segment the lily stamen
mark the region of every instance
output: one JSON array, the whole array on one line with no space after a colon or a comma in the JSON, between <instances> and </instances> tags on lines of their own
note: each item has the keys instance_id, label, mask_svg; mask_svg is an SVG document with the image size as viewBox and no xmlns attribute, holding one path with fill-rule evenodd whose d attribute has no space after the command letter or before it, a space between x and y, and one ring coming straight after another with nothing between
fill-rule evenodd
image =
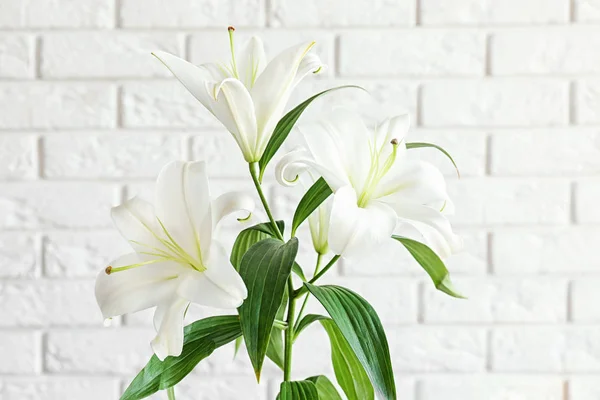
<instances>
[{"instance_id":1,"label":"lily stamen","mask_svg":"<svg viewBox=\"0 0 600 400\"><path fill-rule=\"evenodd\" d=\"M232 57L232 64L233 74L238 80L239 78L235 57L234 39L233 34L235 30L234 26L229 26L228 29L229 38L231 55Z\"/></svg>"},{"instance_id":2,"label":"lily stamen","mask_svg":"<svg viewBox=\"0 0 600 400\"><path fill-rule=\"evenodd\" d=\"M161 262L161 260L152 260L144 262L128 265L120 267L116 267L108 266L105 270L106 274L109 275L116 272L119 272L139 267L146 265L153 264L159 262Z\"/></svg>"}]
</instances>

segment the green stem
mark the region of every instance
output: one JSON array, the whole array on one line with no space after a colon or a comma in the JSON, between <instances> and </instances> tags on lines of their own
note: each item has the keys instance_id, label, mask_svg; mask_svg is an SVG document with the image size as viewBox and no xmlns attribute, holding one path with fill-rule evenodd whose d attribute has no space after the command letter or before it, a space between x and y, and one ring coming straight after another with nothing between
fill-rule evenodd
<instances>
[{"instance_id":1,"label":"green stem","mask_svg":"<svg viewBox=\"0 0 600 400\"><path fill-rule=\"evenodd\" d=\"M322 270L311 279L308 283L312 284L314 283L321 277L339 260L340 256L341 255L335 255ZM296 298L307 292L307 290L305 286L303 286L295 291L294 290L293 296Z\"/></svg>"},{"instance_id":2,"label":"green stem","mask_svg":"<svg viewBox=\"0 0 600 400\"><path fill-rule=\"evenodd\" d=\"M288 279L288 288L289 298L287 318L288 328L285 332L284 343L284 381L291 381L292 355L292 351L294 331L293 327L294 325L295 308L295 304L296 300L293 295L294 291L293 287L293 283L291 275Z\"/></svg>"},{"instance_id":3,"label":"green stem","mask_svg":"<svg viewBox=\"0 0 600 400\"><path fill-rule=\"evenodd\" d=\"M167 388L168 400L176 400L174 388L174 386L170 386L172 387Z\"/></svg>"},{"instance_id":4,"label":"green stem","mask_svg":"<svg viewBox=\"0 0 600 400\"><path fill-rule=\"evenodd\" d=\"M258 178L258 169L259 167L257 162L249 163L249 168L251 176L259 196L264 209L267 214L269 219L278 238L283 241L284 239L282 234L279 229L268 205L268 203L264 195L260 182Z\"/></svg>"},{"instance_id":5,"label":"green stem","mask_svg":"<svg viewBox=\"0 0 600 400\"><path fill-rule=\"evenodd\" d=\"M294 325L294 330L297 330L300 322L303 315L304 310L307 304L309 298L308 294L304 299L297 317L295 327ZM319 271L319 270L323 255L321 253L317 253L317 259L315 269L313 273L313 277L316 276Z\"/></svg>"}]
</instances>

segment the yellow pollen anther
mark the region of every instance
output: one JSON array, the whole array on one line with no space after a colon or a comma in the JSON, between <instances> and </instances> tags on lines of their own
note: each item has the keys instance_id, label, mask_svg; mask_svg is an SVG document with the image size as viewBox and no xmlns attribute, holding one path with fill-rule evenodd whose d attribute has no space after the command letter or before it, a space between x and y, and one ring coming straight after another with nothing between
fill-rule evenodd
<instances>
[{"instance_id":1,"label":"yellow pollen anther","mask_svg":"<svg viewBox=\"0 0 600 400\"><path fill-rule=\"evenodd\" d=\"M112 271L112 266L108 266L107 268L106 266L105 273L108 275L110 275Z\"/></svg>"},{"instance_id":2,"label":"yellow pollen anther","mask_svg":"<svg viewBox=\"0 0 600 400\"><path fill-rule=\"evenodd\" d=\"M393 138L390 143L395 146L399 144L399 143L398 139L394 138Z\"/></svg>"},{"instance_id":3,"label":"yellow pollen anther","mask_svg":"<svg viewBox=\"0 0 600 400\"><path fill-rule=\"evenodd\" d=\"M229 26L228 29L228 31L235 31L235 28L233 26Z\"/></svg>"}]
</instances>

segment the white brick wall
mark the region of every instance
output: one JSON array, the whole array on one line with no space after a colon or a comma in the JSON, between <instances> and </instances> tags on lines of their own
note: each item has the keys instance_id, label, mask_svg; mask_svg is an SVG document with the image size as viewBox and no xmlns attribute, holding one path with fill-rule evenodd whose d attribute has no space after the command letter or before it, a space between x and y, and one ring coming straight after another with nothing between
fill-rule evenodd
<instances>
[{"instance_id":1,"label":"white brick wall","mask_svg":"<svg viewBox=\"0 0 600 400\"><path fill-rule=\"evenodd\" d=\"M406 109L414 116L410 140L438 142L453 154L462 172L460 181L444 157L430 150L419 151L443 169L458 209L453 221L464 237L468 252L448 261L456 286L471 298L463 302L439 294L407 254L392 243L371 265L345 263L329 278L358 290L377 307L387 330L401 399L417 400L600 400L600 206L600 0L305 0L0 0L0 341L0 400L114 400L148 357L152 331L148 311L115 320L105 329L93 295L93 280L102 266L128 248L111 226L108 209L132 194L151 195L154 177L162 165L175 158L208 159L215 193L247 187L245 167L230 136L148 53L155 48L170 51L198 63L227 53L226 25L236 25L239 40L259 32L271 54L302 40L314 39L329 68L321 78L305 81L292 100L297 102L324 88L351 83L365 87L373 96L345 90L313 104L307 118L329 108L333 101L366 111L375 119ZM178 387L180 400L273 400L279 374L273 366L266 367L264 383L256 386L245 354L232 361L232 348L221 349ZM295 363L297 378L330 371L327 342L316 325L299 342ZM298 193L268 184L278 214L290 213ZM312 262L311 254L302 254L303 263ZM162 392L150 398L167 398Z\"/></svg>"}]
</instances>

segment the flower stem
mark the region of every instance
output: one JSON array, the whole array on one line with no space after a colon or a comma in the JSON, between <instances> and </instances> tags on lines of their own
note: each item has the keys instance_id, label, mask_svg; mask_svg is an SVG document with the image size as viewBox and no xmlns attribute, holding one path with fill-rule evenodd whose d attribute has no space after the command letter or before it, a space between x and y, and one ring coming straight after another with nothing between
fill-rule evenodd
<instances>
[{"instance_id":1,"label":"flower stem","mask_svg":"<svg viewBox=\"0 0 600 400\"><path fill-rule=\"evenodd\" d=\"M170 386L172 387L167 388L168 400L176 400L174 386Z\"/></svg>"},{"instance_id":2,"label":"flower stem","mask_svg":"<svg viewBox=\"0 0 600 400\"><path fill-rule=\"evenodd\" d=\"M276 234L279 239L283 241L284 240L283 236L278 227L272 214L267 201L262 190L260 182L258 178L258 169L259 167L257 162L249 163L249 168L251 176L265 211L266 212Z\"/></svg>"},{"instance_id":3,"label":"flower stem","mask_svg":"<svg viewBox=\"0 0 600 400\"><path fill-rule=\"evenodd\" d=\"M288 288L289 298L287 318L288 328L285 332L284 343L284 381L291 381L292 354L292 350L294 332L293 325L294 327L295 305L296 300L293 295L294 292L292 279L291 275L288 279Z\"/></svg>"},{"instance_id":4,"label":"flower stem","mask_svg":"<svg viewBox=\"0 0 600 400\"><path fill-rule=\"evenodd\" d=\"M322 270L313 277L308 283L312 284L314 283L321 277L339 260L340 256L341 255L335 255ZM303 286L295 291L294 290L293 296L296 298L307 292L306 286Z\"/></svg>"},{"instance_id":5,"label":"flower stem","mask_svg":"<svg viewBox=\"0 0 600 400\"><path fill-rule=\"evenodd\" d=\"M309 298L308 294L304 299L297 317L295 327L294 325L294 330L297 330L300 322L303 315L304 310L307 304ZM319 271L319 270L323 255L321 253L317 253L317 259L315 269L313 275L314 276L316 276Z\"/></svg>"}]
</instances>

